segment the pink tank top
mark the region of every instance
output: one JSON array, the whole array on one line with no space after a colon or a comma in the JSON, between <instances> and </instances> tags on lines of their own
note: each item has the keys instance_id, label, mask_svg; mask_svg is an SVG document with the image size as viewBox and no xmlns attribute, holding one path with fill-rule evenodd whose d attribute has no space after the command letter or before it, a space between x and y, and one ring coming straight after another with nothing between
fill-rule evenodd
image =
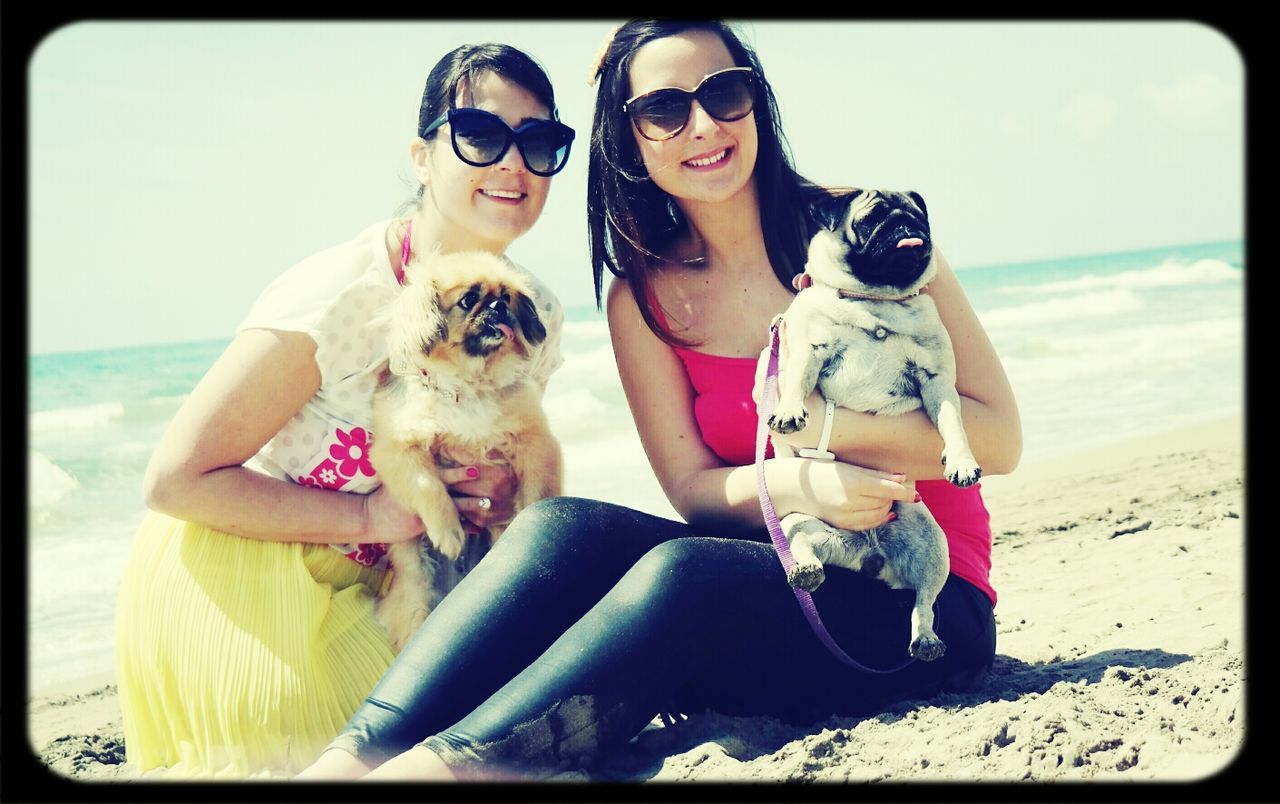
<instances>
[{"instance_id":1,"label":"pink tank top","mask_svg":"<svg viewBox=\"0 0 1280 804\"><path fill-rule=\"evenodd\" d=\"M757 360L753 357L739 358L712 355L673 345L695 391L694 414L703 442L728 465L753 465L758 420L752 395ZM995 606L997 595L989 582L992 540L989 515L982 498L979 484L964 488L957 487L944 479L916 481L916 489L947 537L952 573L968 581L984 592ZM659 307L654 305L655 316L665 326L665 319Z\"/></svg>"}]
</instances>

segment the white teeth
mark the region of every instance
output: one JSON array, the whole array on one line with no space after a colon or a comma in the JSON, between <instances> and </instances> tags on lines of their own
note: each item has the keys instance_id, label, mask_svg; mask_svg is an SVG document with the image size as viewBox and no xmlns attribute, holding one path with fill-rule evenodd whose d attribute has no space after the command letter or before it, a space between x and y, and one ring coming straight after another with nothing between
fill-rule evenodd
<instances>
[{"instance_id":1,"label":"white teeth","mask_svg":"<svg viewBox=\"0 0 1280 804\"><path fill-rule=\"evenodd\" d=\"M704 158L689 160L688 164L699 167L707 166L718 162L724 159L727 155L727 148L711 156Z\"/></svg>"},{"instance_id":2,"label":"white teeth","mask_svg":"<svg viewBox=\"0 0 1280 804\"><path fill-rule=\"evenodd\" d=\"M482 193L496 198L515 199L521 198L523 194L517 191L495 190L481 190Z\"/></svg>"}]
</instances>

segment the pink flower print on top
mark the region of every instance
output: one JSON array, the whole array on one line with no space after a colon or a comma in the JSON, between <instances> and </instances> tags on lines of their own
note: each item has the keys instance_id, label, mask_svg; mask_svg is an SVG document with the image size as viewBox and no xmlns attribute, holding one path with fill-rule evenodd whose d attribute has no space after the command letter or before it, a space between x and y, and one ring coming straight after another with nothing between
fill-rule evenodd
<instances>
[{"instance_id":1,"label":"pink flower print on top","mask_svg":"<svg viewBox=\"0 0 1280 804\"><path fill-rule=\"evenodd\" d=\"M316 478L309 476L296 476L296 482L300 485L315 488L319 488Z\"/></svg>"},{"instance_id":2,"label":"pink flower print on top","mask_svg":"<svg viewBox=\"0 0 1280 804\"><path fill-rule=\"evenodd\" d=\"M339 474L339 466L329 459L325 459L311 471L310 476L312 482L306 485L315 485L319 487L336 490L341 488L349 482L349 477L344 477Z\"/></svg>"},{"instance_id":3,"label":"pink flower print on top","mask_svg":"<svg viewBox=\"0 0 1280 804\"><path fill-rule=\"evenodd\" d=\"M367 432L362 427L354 427L351 431L345 432L339 428L335 430L339 443L331 446L329 452L334 461L338 462L338 472L346 478L353 478L358 471L367 477L374 477L375 471L368 457L369 438Z\"/></svg>"},{"instance_id":4,"label":"pink flower print on top","mask_svg":"<svg viewBox=\"0 0 1280 804\"><path fill-rule=\"evenodd\" d=\"M372 567L378 566L382 558L387 552L387 545L374 543L368 544L358 544L355 552L347 553L347 557L365 566Z\"/></svg>"}]
</instances>

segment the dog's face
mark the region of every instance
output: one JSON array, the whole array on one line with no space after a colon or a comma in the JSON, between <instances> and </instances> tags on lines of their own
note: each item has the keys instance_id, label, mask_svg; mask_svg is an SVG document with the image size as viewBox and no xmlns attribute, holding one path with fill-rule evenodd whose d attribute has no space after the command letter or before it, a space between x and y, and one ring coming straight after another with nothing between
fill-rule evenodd
<instances>
[{"instance_id":1,"label":"dog's face","mask_svg":"<svg viewBox=\"0 0 1280 804\"><path fill-rule=\"evenodd\" d=\"M847 206L836 230L821 230L811 244L807 271L826 284L876 295L891 294L908 295L918 290L931 280L935 270L930 229L924 200L918 193L880 190L861 190L846 199Z\"/></svg>"},{"instance_id":2,"label":"dog's face","mask_svg":"<svg viewBox=\"0 0 1280 804\"><path fill-rule=\"evenodd\" d=\"M391 372L404 377L421 377L425 382L432 374L447 371L457 380L475 381L483 375L499 386L513 379L520 364L530 356L532 348L547 338L525 278L500 258L482 251L430 256L413 263L406 269L407 284L393 305L388 341Z\"/></svg>"}]
</instances>

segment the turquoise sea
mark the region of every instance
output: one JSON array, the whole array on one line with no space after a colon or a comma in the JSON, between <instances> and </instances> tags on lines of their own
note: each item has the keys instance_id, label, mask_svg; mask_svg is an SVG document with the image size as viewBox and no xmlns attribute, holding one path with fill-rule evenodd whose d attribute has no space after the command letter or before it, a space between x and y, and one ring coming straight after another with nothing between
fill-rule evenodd
<instances>
[{"instance_id":1,"label":"turquoise sea","mask_svg":"<svg viewBox=\"0 0 1280 804\"><path fill-rule=\"evenodd\" d=\"M961 283L1000 355L1018 397L1024 430L1024 464L1087 450L1136 435L1155 434L1244 412L1244 267L1241 240L958 270ZM172 415L230 339L32 356L28 359L30 669L32 690L110 673L114 599L132 535L145 512L140 485L146 463ZM662 515L673 516L643 455L619 384L603 316L592 307L568 309L564 350L566 361L548 387L547 404L553 428L566 450L566 493L609 500Z\"/></svg>"}]
</instances>

